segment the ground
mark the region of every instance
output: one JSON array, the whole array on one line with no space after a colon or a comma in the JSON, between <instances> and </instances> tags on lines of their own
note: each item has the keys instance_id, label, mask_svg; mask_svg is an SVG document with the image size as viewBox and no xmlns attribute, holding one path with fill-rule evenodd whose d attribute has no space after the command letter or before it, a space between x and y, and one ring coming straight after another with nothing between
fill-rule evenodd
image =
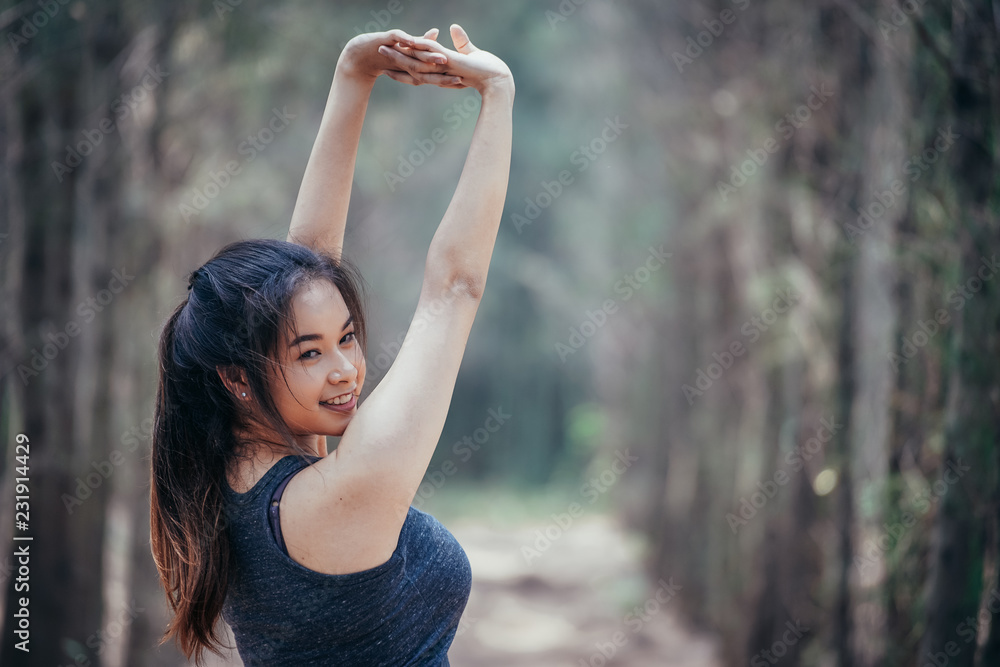
<instances>
[{"instance_id":1,"label":"ground","mask_svg":"<svg viewBox=\"0 0 1000 667\"><path fill-rule=\"evenodd\" d=\"M501 528L486 525L483 521L449 521L448 525L468 553L474 576L473 591L449 657L455 667L571 667L614 665L625 667L716 667L713 639L696 635L681 625L676 603L684 593L682 583L668 578L650 583L640 572L641 542L627 534L610 516L597 514L580 517L564 532L553 521Z\"/></svg>"}]
</instances>

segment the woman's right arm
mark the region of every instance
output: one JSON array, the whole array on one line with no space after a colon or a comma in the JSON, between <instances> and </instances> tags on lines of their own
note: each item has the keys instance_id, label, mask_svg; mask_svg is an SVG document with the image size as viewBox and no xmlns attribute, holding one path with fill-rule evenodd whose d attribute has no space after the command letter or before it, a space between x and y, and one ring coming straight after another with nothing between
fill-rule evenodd
<instances>
[{"instance_id":1,"label":"woman's right arm","mask_svg":"<svg viewBox=\"0 0 1000 667\"><path fill-rule=\"evenodd\" d=\"M337 450L312 466L323 474L328 492L323 515L338 518L325 525L331 535L352 527L365 527L366 540L357 542L355 558L342 554L358 570L384 563L396 548L399 532L443 430L461 362L483 291L504 205L510 165L514 87L510 70L497 58L472 46L463 30L452 28L452 36L460 53L449 52L449 68L482 94L482 105L466 161L455 194L431 242L417 308L397 356L387 374L360 407L342 437Z\"/></svg>"}]
</instances>

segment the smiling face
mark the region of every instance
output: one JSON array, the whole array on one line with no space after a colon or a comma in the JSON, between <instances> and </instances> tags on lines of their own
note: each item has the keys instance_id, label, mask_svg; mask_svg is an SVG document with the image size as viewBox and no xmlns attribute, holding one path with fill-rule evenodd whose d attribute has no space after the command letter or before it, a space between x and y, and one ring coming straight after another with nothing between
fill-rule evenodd
<instances>
[{"instance_id":1,"label":"smiling face","mask_svg":"<svg viewBox=\"0 0 1000 667\"><path fill-rule=\"evenodd\" d=\"M293 338L283 337L279 345L278 361L284 368L284 379L279 371L271 374L270 387L276 406L293 433L341 436L357 410L357 400L363 385L366 370L364 354L354 332L356 328L349 310L339 290L327 280L314 280L303 286L293 298L291 312L294 323Z\"/></svg>"}]
</instances>

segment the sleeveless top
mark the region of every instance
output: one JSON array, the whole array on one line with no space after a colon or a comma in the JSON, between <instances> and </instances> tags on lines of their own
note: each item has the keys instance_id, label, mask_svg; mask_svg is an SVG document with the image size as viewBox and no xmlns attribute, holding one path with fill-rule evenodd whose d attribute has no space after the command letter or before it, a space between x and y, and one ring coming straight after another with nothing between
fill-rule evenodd
<instances>
[{"instance_id":1,"label":"sleeveless top","mask_svg":"<svg viewBox=\"0 0 1000 667\"><path fill-rule=\"evenodd\" d=\"M225 484L229 536L233 554L230 581L221 616L233 630L239 655L247 667L316 666L450 666L447 655L471 591L471 567L465 552L451 533L431 515L410 506L395 551L385 563L357 573L330 575L309 569L288 557L277 520L277 504L270 519L272 502L277 503L288 480L308 464L300 456L288 455L276 462L247 493L238 493Z\"/></svg>"}]
</instances>

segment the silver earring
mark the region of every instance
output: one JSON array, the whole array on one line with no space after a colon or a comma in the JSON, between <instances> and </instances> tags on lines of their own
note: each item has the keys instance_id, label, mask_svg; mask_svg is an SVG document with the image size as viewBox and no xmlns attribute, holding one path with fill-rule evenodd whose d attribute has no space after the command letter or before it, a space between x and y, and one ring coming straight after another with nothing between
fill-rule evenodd
<instances>
[{"instance_id":1,"label":"silver earring","mask_svg":"<svg viewBox=\"0 0 1000 667\"><path fill-rule=\"evenodd\" d=\"M242 397L244 397L245 398L247 394L245 393L247 392L242 392Z\"/></svg>"}]
</instances>

